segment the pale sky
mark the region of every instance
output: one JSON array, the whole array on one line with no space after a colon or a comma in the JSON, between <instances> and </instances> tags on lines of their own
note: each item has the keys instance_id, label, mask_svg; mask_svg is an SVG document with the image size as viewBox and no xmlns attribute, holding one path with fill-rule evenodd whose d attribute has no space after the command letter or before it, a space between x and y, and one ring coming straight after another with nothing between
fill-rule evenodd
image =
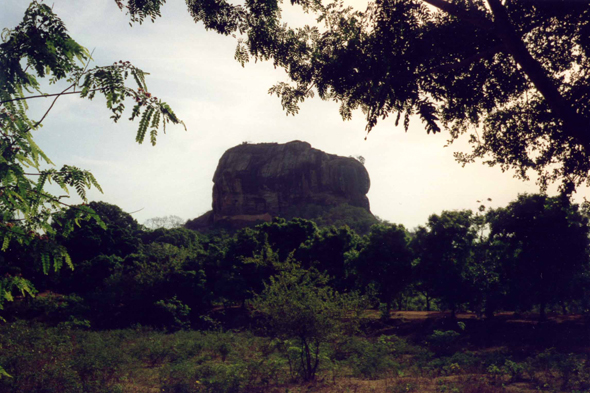
<instances>
[{"instance_id":1,"label":"pale sky","mask_svg":"<svg viewBox=\"0 0 590 393\"><path fill-rule=\"evenodd\" d=\"M170 126L166 135L160 135L156 146L134 143L137 122L130 123L125 116L116 124L112 122L102 100L87 101L71 96L61 97L34 138L59 169L64 164L74 165L92 171L104 190L104 195L92 189L90 199L115 204L133 215L141 224L151 217L174 215L190 220L212 208L212 178L219 159L226 150L245 141L253 143L302 140L328 153L346 156L363 155L371 180L371 188L368 195L373 213L381 218L413 228L426 222L429 215L455 209L475 209L480 205L475 201L493 198L490 207L504 206L522 193L539 191L534 181L524 182L513 178L513 174L476 163L463 167L454 161L453 152L468 149L465 142L445 147L449 134L427 135L419 119L414 119L407 134L390 119L379 124L366 139L365 122L362 112L355 113L352 121L344 122L338 114L338 105L315 98L305 102L297 116L286 116L277 97L268 96L268 89L277 81L286 80L282 70L275 70L270 63L248 63L244 69L234 59L235 39L208 32L194 23L181 0L168 0L160 20L130 27L126 15L120 11L113 0L53 0L49 3L65 23L72 37L94 53L94 65L107 65L119 60L127 60L150 74L147 83L151 93L169 103L188 128ZM0 27L13 27L19 23L29 2L25 0L1 0ZM50 99L38 99L30 103L35 114L49 107ZM575 199L580 201L589 194L588 190L579 190ZM48 86L47 93L57 92L56 86Z\"/></svg>"}]
</instances>

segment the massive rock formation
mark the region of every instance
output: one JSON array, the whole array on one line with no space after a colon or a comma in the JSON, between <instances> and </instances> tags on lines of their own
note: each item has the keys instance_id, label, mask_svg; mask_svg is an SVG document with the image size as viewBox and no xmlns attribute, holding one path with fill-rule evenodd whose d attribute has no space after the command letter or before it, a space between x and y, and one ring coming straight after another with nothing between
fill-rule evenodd
<instances>
[{"instance_id":1,"label":"massive rock formation","mask_svg":"<svg viewBox=\"0 0 590 393\"><path fill-rule=\"evenodd\" d=\"M213 178L213 211L187 223L187 227L194 229L204 229L216 226L239 228L258 221L270 221L273 216L291 217L311 206L328 208L344 204L362 208L370 214L369 202L366 196L370 186L369 176L364 166L357 159L329 154L311 147L308 142L294 141L284 144L273 143L251 144L243 144L227 150L221 158Z\"/></svg>"}]
</instances>

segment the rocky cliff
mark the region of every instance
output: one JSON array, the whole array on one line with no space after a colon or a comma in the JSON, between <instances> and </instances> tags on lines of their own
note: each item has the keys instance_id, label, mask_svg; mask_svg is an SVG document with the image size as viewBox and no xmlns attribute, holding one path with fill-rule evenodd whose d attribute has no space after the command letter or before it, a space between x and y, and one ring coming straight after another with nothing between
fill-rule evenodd
<instances>
[{"instance_id":1,"label":"rocky cliff","mask_svg":"<svg viewBox=\"0 0 590 393\"><path fill-rule=\"evenodd\" d=\"M273 143L251 144L243 144L227 150L221 158L213 178L213 210L187 224L191 229L203 229L216 225L237 228L259 221L269 221L274 216L291 217L310 206L330 208L344 204L362 208L370 213L369 202L366 196L370 186L369 176L364 166L357 159L329 154L311 147L308 142L294 141L284 144Z\"/></svg>"}]
</instances>

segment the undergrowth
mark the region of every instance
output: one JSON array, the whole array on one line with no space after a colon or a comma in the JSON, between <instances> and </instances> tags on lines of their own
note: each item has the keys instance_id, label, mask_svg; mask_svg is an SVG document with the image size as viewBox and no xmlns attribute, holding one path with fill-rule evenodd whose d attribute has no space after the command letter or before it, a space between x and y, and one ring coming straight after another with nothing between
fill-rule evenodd
<instances>
[{"instance_id":1,"label":"undergrowth","mask_svg":"<svg viewBox=\"0 0 590 393\"><path fill-rule=\"evenodd\" d=\"M10 376L0 378L0 392L65 393L165 392L174 393L208 392L212 393L317 391L322 392L495 392L511 391L590 392L590 369L587 356L550 349L523 356L503 348L485 351L471 351L455 346L455 334L434 333L428 340L417 344L394 335L339 337L320 349L322 360L317 379L310 385L302 382L290 367L290 357L300 356L287 342L246 332L218 331L180 331L168 333L140 327L126 330L90 331L64 324L54 327L20 321L0 326L0 363Z\"/></svg>"}]
</instances>

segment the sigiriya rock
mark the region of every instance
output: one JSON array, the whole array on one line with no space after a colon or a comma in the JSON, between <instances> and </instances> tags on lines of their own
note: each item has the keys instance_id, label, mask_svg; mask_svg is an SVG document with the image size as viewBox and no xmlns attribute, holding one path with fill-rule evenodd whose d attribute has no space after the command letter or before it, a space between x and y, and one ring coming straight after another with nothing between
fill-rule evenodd
<instances>
[{"instance_id":1,"label":"sigiriya rock","mask_svg":"<svg viewBox=\"0 0 590 393\"><path fill-rule=\"evenodd\" d=\"M363 164L356 159L329 154L311 147L310 143L299 141L293 141L285 144L271 143L249 144L245 143L227 150L221 157L213 178L213 210L187 223L187 228L201 230L217 227L236 229L263 221L269 221L276 216L291 218L298 216L312 207L326 210L343 204L364 209L370 215L369 201L366 195L370 186L369 175Z\"/></svg>"}]
</instances>

